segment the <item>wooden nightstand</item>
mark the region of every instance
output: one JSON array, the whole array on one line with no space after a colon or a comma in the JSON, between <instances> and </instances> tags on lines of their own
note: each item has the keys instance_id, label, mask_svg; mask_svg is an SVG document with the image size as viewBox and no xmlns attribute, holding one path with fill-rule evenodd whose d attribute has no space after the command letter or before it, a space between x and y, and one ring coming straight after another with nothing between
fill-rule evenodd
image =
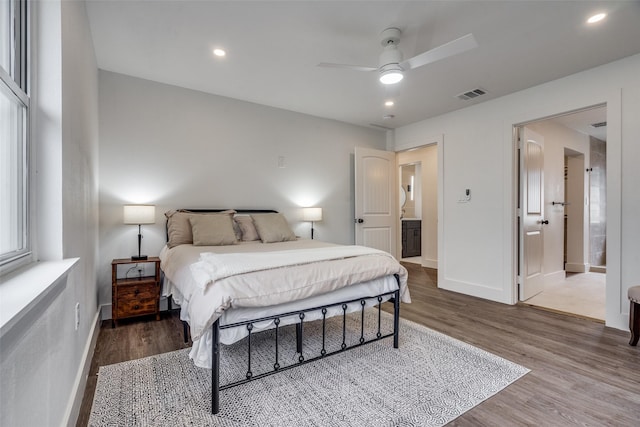
<instances>
[{"instance_id":1,"label":"wooden nightstand","mask_svg":"<svg viewBox=\"0 0 640 427\"><path fill-rule=\"evenodd\" d=\"M150 257L146 260L116 259L112 260L112 327L115 327L116 323L119 319L156 314L156 321L160 319L159 311L160 289L160 259L157 257ZM139 276L139 272L135 267L136 264L146 264L153 263L155 274L151 276ZM128 266L122 278L118 276L118 266Z\"/></svg>"}]
</instances>

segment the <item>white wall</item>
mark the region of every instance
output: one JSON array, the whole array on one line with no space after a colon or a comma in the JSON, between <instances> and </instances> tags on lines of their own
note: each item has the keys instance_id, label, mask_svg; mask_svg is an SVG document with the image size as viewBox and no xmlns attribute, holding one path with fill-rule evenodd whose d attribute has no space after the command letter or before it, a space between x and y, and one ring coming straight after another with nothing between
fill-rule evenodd
<instances>
[{"instance_id":1,"label":"white wall","mask_svg":"<svg viewBox=\"0 0 640 427\"><path fill-rule=\"evenodd\" d=\"M354 241L353 152L355 146L385 149L387 133L379 131L149 81L101 70L99 76L100 110L100 304L110 304L110 259L126 257L137 252L137 227L122 225L122 205L126 203L151 203L157 205L157 224L143 227L143 253L156 256L163 246L165 237L163 211L178 208L269 208L278 210L285 215L298 235L310 238L310 224L301 222L301 206L323 207L323 221L314 224L315 239L351 245ZM284 156L285 168L278 168L278 159Z\"/></svg>"},{"instance_id":2,"label":"white wall","mask_svg":"<svg viewBox=\"0 0 640 427\"><path fill-rule=\"evenodd\" d=\"M444 189L439 197L443 207L441 241L439 256L439 280L444 288L506 303L514 303L516 296L514 282L515 227L514 216L514 145L512 139L513 125L523 123L590 106L606 103L608 128L607 143L607 256L607 325L623 329L627 328L628 313L627 288L635 284L640 276L640 256L636 243L640 238L640 224L637 220L640 210L640 200L635 193L634 183L640 182L640 169L635 165L640 157L640 144L635 143L640 132L640 78L640 54L509 95L395 130L395 147L396 152L418 146L416 142L430 135L443 134L443 156L439 166ZM455 202L464 188L472 188L472 202L465 204Z\"/></svg>"},{"instance_id":3,"label":"white wall","mask_svg":"<svg viewBox=\"0 0 640 427\"><path fill-rule=\"evenodd\" d=\"M548 281L564 277L564 222L565 208L560 205L552 205L553 201L559 202L566 201L572 202L566 209L581 213L579 218L574 213L569 220L569 227L573 227L569 235L569 241L570 255L568 261L575 266L582 263L583 272L589 255L584 249L584 243L588 241L588 221L585 221L585 214L588 215L588 206L584 206L584 192L588 184L588 178L584 167L573 168L577 178L583 178L579 181L583 189L577 188L565 195L564 161L565 157L565 148L569 149L575 154L582 153L582 164L589 164L589 136L576 131L554 122L546 120L526 125L531 129L544 137L544 216L550 223L544 226L544 259L543 270ZM575 267L567 271L576 271Z\"/></svg>"},{"instance_id":4,"label":"white wall","mask_svg":"<svg viewBox=\"0 0 640 427\"><path fill-rule=\"evenodd\" d=\"M85 381L82 369L86 360L98 312L95 263L97 251L97 69L84 2L30 2L34 13L32 19L34 31L34 75L32 93L33 129L32 136L33 154L37 160L37 170L35 206L38 238L36 245L39 260L50 260L75 257L81 258L69 275L65 286L50 296L3 337L0 355L2 402L0 426L54 426L76 422L79 401L75 399L78 391L81 400ZM76 302L80 303L80 327L76 332L74 311Z\"/></svg>"}]
</instances>

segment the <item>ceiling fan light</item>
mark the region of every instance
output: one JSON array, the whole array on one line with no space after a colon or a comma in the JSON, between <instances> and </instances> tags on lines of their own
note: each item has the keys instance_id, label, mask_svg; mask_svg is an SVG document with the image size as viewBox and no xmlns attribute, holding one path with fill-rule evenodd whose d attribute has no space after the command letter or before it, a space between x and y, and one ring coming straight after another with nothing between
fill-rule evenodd
<instances>
[{"instance_id":1,"label":"ceiling fan light","mask_svg":"<svg viewBox=\"0 0 640 427\"><path fill-rule=\"evenodd\" d=\"M403 75L402 70L398 69L390 69L388 70L382 71L380 75L379 80L382 84L395 84L399 82L403 79Z\"/></svg>"},{"instance_id":2,"label":"ceiling fan light","mask_svg":"<svg viewBox=\"0 0 640 427\"><path fill-rule=\"evenodd\" d=\"M601 21L608 15L605 13L599 13L590 17L587 21L588 24L593 24Z\"/></svg>"}]
</instances>

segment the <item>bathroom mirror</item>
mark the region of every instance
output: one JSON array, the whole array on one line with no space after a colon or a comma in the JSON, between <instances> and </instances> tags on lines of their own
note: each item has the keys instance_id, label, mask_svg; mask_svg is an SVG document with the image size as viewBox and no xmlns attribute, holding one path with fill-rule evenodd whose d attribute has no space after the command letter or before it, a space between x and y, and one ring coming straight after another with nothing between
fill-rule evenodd
<instances>
[{"instance_id":1,"label":"bathroom mirror","mask_svg":"<svg viewBox=\"0 0 640 427\"><path fill-rule=\"evenodd\" d=\"M400 219L419 219L420 217L420 163L415 163L413 164L406 164L400 165L400 190L399 194L400 204Z\"/></svg>"}]
</instances>

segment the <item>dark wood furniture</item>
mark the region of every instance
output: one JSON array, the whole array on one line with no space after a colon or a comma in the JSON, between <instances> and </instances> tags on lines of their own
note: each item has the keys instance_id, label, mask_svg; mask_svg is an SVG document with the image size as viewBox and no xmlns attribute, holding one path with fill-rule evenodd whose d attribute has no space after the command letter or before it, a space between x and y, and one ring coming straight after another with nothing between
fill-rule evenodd
<instances>
[{"instance_id":1,"label":"dark wood furniture","mask_svg":"<svg viewBox=\"0 0 640 427\"><path fill-rule=\"evenodd\" d=\"M402 258L421 256L421 220L402 220Z\"/></svg>"},{"instance_id":2,"label":"dark wood furniture","mask_svg":"<svg viewBox=\"0 0 640 427\"><path fill-rule=\"evenodd\" d=\"M112 260L112 327L116 327L116 322L120 319L156 314L156 320L160 319L159 311L160 289L160 259L156 257L150 257L146 260L116 259ZM142 264L154 264L154 275L145 275L144 266L136 267ZM124 276L119 275L119 267L127 267Z\"/></svg>"}]
</instances>

